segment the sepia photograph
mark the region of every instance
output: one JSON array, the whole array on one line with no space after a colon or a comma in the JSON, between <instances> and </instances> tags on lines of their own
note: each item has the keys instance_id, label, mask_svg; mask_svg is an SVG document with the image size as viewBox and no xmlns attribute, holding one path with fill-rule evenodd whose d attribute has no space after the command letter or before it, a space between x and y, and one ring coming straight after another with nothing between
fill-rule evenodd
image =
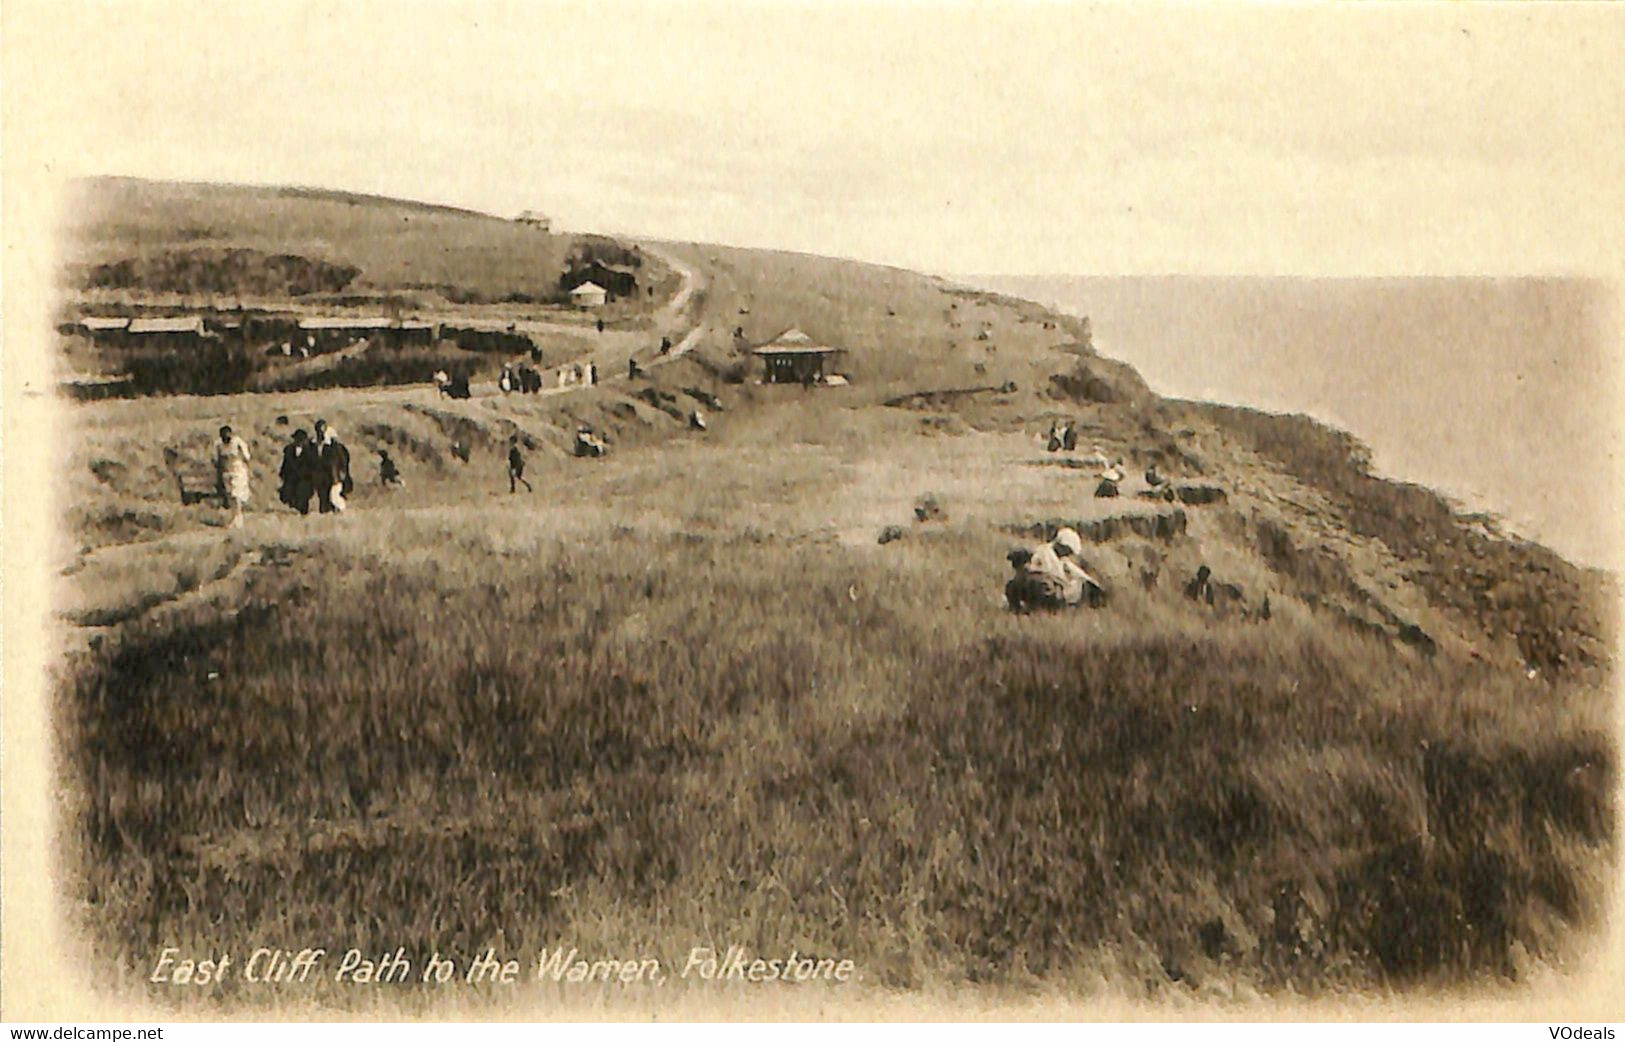
<instances>
[{"instance_id":1,"label":"sepia photograph","mask_svg":"<svg viewBox=\"0 0 1625 1042\"><path fill-rule=\"evenodd\" d=\"M1625 10L1592 5L939 3L25 2L4 7L4 420L3 989L5 1022L197 1021L1468 1020L1586 1023L1620 1020L1618 659L1625 431Z\"/></svg>"}]
</instances>

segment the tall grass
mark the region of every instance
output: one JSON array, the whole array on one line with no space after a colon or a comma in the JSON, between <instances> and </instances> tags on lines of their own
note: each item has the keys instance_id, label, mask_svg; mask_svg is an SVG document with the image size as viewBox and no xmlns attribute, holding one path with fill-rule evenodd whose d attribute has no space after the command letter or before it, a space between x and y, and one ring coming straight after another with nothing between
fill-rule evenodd
<instances>
[{"instance_id":1,"label":"tall grass","mask_svg":"<svg viewBox=\"0 0 1625 1042\"><path fill-rule=\"evenodd\" d=\"M510 553L472 533L411 565L317 553L256 581L246 604L143 624L67 678L60 715L79 810L73 824L85 921L130 973L142 972L161 943L224 949L274 943L471 952L493 944L520 955L563 940L592 953L711 942L842 955L884 984L1111 980L1144 993L1223 980L1308 990L1518 974L1531 957L1562 958L1575 927L1592 922L1612 850L1614 756L1601 695L1449 670L1334 626L1225 623L1191 613L1176 592L1124 591L1108 612L1015 619L999 610L997 558L967 533L916 539L884 553L778 540L755 531L714 537L618 530L589 545L542 542Z\"/></svg>"}]
</instances>

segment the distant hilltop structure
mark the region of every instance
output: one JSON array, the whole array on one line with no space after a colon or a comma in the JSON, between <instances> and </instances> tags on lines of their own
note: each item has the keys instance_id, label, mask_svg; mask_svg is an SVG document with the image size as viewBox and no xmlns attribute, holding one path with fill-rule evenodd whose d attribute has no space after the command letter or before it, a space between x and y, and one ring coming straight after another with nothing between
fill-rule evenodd
<instances>
[{"instance_id":1,"label":"distant hilltop structure","mask_svg":"<svg viewBox=\"0 0 1625 1042\"><path fill-rule=\"evenodd\" d=\"M545 214L536 210L524 210L515 219L518 223L533 227L544 232L551 232L551 219Z\"/></svg>"}]
</instances>

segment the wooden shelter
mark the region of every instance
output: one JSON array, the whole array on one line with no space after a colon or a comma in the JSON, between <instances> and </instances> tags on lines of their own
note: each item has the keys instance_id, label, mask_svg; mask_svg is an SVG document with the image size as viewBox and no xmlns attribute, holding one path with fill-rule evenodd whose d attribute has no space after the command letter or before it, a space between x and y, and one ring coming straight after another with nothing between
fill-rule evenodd
<instances>
[{"instance_id":1,"label":"wooden shelter","mask_svg":"<svg viewBox=\"0 0 1625 1042\"><path fill-rule=\"evenodd\" d=\"M792 328L770 342L754 350L752 354L764 360L764 383L779 383L811 384L822 382L826 376L825 369L833 355L841 353L843 349L816 344L799 329Z\"/></svg>"},{"instance_id":2,"label":"wooden shelter","mask_svg":"<svg viewBox=\"0 0 1625 1042\"><path fill-rule=\"evenodd\" d=\"M438 336L438 324L422 320L395 321L383 316L311 316L299 320L298 332L315 352L322 353L348 345L356 340L378 338L388 345L397 347L409 344L430 346Z\"/></svg>"},{"instance_id":3,"label":"wooden shelter","mask_svg":"<svg viewBox=\"0 0 1625 1042\"><path fill-rule=\"evenodd\" d=\"M125 332L125 341L134 346L194 347L213 335L206 330L202 315L191 316L136 318L131 320Z\"/></svg>"},{"instance_id":4,"label":"wooden shelter","mask_svg":"<svg viewBox=\"0 0 1625 1042\"><path fill-rule=\"evenodd\" d=\"M121 343L125 339L131 320L126 317L83 316L77 324L77 330L94 342L105 344Z\"/></svg>"}]
</instances>

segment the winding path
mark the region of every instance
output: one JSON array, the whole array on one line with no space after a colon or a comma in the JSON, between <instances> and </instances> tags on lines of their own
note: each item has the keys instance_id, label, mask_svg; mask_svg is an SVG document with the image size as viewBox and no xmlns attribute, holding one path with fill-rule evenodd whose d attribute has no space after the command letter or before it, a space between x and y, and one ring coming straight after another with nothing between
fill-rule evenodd
<instances>
[{"instance_id":1,"label":"winding path","mask_svg":"<svg viewBox=\"0 0 1625 1042\"><path fill-rule=\"evenodd\" d=\"M675 361L697 345L707 327L698 314L688 315L699 291L705 288L705 278L677 256L657 246L644 244L644 248L676 272L682 281L680 288L655 314L655 325L663 336L682 327L685 321L691 324L668 352L639 362L642 368L649 369ZM538 393L544 396L559 396L594 386L590 384L571 384L561 387L547 387ZM597 384L626 380L627 376L618 370L602 377Z\"/></svg>"}]
</instances>

